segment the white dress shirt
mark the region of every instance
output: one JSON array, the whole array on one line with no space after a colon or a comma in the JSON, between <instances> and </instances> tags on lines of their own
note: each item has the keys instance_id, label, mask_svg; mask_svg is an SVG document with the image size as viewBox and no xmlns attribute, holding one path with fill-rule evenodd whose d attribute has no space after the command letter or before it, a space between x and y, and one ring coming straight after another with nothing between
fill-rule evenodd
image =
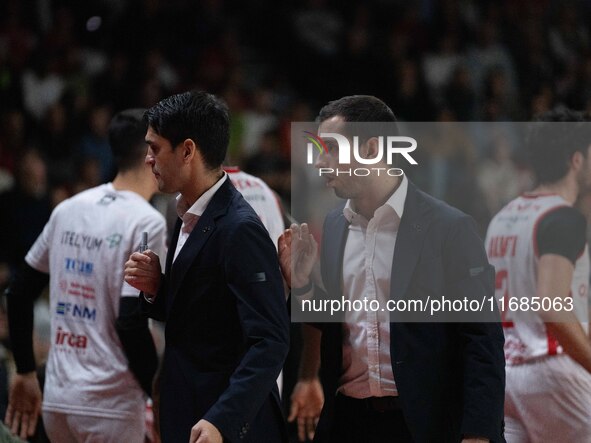
<instances>
[{"instance_id":1,"label":"white dress shirt","mask_svg":"<svg viewBox=\"0 0 591 443\"><path fill-rule=\"evenodd\" d=\"M227 174L224 172L222 177L210 188L197 199L192 206L188 207L189 206L180 193L177 197L177 212L180 218L183 219L186 213L192 214L198 217L202 215L213 196L227 179ZM185 221L183 221L177 242L173 262L174 262L189 236L191 231L185 231Z\"/></svg>"},{"instance_id":2,"label":"white dress shirt","mask_svg":"<svg viewBox=\"0 0 591 443\"><path fill-rule=\"evenodd\" d=\"M385 308L390 296L390 284L393 258L397 235L409 184L404 175L401 184L385 203L374 212L374 216L369 220L356 212L351 201L347 201L343 214L350 223L344 254L343 267L343 296L352 302L356 300L378 300L381 308ZM354 398L362 398L398 395L394 379L390 354L390 332L389 313L385 311L373 312L369 311L347 312L343 326L343 365L344 371L339 384L339 392Z\"/></svg>"}]
</instances>

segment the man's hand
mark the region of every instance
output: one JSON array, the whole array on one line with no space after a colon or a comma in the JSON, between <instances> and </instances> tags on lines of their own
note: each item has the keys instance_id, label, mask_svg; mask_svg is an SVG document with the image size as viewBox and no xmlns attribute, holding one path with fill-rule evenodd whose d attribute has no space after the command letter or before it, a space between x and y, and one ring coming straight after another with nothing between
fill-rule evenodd
<instances>
[{"instance_id":1,"label":"man's hand","mask_svg":"<svg viewBox=\"0 0 591 443\"><path fill-rule=\"evenodd\" d=\"M35 371L24 374L16 374L11 385L9 395L9 402L6 413L5 420L6 425L14 435L18 436L23 440L34 435L41 408L41 403L42 395Z\"/></svg>"},{"instance_id":2,"label":"man's hand","mask_svg":"<svg viewBox=\"0 0 591 443\"><path fill-rule=\"evenodd\" d=\"M490 440L486 438L472 437L466 437L464 438L463 438L461 443L488 443Z\"/></svg>"},{"instance_id":3,"label":"man's hand","mask_svg":"<svg viewBox=\"0 0 591 443\"><path fill-rule=\"evenodd\" d=\"M159 256L150 250L146 250L144 253L136 252L132 253L129 259L125 264L125 280L128 284L150 296L155 296L158 292L160 286L161 272Z\"/></svg>"},{"instance_id":4,"label":"man's hand","mask_svg":"<svg viewBox=\"0 0 591 443\"><path fill-rule=\"evenodd\" d=\"M191 429L191 431L189 443L223 443L223 438L221 434L217 428L212 424L206 420L202 419Z\"/></svg>"},{"instance_id":5,"label":"man's hand","mask_svg":"<svg viewBox=\"0 0 591 443\"><path fill-rule=\"evenodd\" d=\"M298 439L302 442L306 441L306 437L310 440L314 439L315 430L324 402L322 387L318 378L307 380L299 380L295 386L291 398L290 414L287 421L292 422L297 418L298 434Z\"/></svg>"},{"instance_id":6,"label":"man's hand","mask_svg":"<svg viewBox=\"0 0 591 443\"><path fill-rule=\"evenodd\" d=\"M309 229L307 224L303 223L301 226L294 224L281 235L278 241L279 260L284 278L292 288L299 288L304 287L309 283L312 270L317 259L318 246L312 234L309 233Z\"/></svg>"}]
</instances>

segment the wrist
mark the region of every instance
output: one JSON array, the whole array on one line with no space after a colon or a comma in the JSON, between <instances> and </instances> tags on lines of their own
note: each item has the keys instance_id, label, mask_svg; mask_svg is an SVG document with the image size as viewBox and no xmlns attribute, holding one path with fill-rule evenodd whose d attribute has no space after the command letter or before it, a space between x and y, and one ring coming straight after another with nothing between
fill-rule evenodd
<instances>
[{"instance_id":1,"label":"wrist","mask_svg":"<svg viewBox=\"0 0 591 443\"><path fill-rule=\"evenodd\" d=\"M302 285L300 284L296 287L292 287L291 290L292 295L299 296L305 295L306 294L310 292L313 288L313 284L311 279L308 279L307 283L306 283Z\"/></svg>"},{"instance_id":2,"label":"wrist","mask_svg":"<svg viewBox=\"0 0 591 443\"><path fill-rule=\"evenodd\" d=\"M156 299L156 295L149 294L144 292L142 292L144 298L148 303L152 304L154 303Z\"/></svg>"},{"instance_id":3,"label":"wrist","mask_svg":"<svg viewBox=\"0 0 591 443\"><path fill-rule=\"evenodd\" d=\"M36 372L37 366L33 355L31 353L31 359L20 359L14 363L16 363L16 373L21 376L27 376L36 377Z\"/></svg>"},{"instance_id":4,"label":"wrist","mask_svg":"<svg viewBox=\"0 0 591 443\"><path fill-rule=\"evenodd\" d=\"M305 374L301 374L298 378L297 382L309 383L318 382L320 381L318 375L316 374L310 374L312 375Z\"/></svg>"}]
</instances>

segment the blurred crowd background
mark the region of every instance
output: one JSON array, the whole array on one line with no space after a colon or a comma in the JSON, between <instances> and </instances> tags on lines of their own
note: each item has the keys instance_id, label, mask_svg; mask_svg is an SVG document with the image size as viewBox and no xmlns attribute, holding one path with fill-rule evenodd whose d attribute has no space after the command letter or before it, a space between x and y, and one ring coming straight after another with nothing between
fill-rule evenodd
<instances>
[{"instance_id":1,"label":"blurred crowd background","mask_svg":"<svg viewBox=\"0 0 591 443\"><path fill-rule=\"evenodd\" d=\"M359 1L299 0L234 0L4 0L0 2L0 289L20 262L46 222L53 207L68 196L113 178L114 172L106 135L109 121L114 112L131 107L149 107L170 94L196 88L223 96L231 109L232 131L228 162L262 178L279 193L288 209L292 192L290 173L290 122L314 120L319 108L329 100L352 94L374 94L387 102L401 121L527 121L539 113L559 105L591 111L591 1L509 0L371 0ZM416 178L422 187L474 216L484 231L491 216L508 200L532 185L522 150L499 142L484 150L461 146L421 153L421 172Z\"/></svg>"}]
</instances>

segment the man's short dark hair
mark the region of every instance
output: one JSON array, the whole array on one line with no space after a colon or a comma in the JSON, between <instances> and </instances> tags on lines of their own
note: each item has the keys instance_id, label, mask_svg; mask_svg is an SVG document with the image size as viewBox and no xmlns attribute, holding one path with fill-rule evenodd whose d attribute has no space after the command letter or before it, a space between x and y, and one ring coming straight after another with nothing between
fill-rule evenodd
<instances>
[{"instance_id":1,"label":"man's short dark hair","mask_svg":"<svg viewBox=\"0 0 591 443\"><path fill-rule=\"evenodd\" d=\"M225 159L229 138L229 113L226 104L216 96L202 91L189 91L163 99L156 105L147 110L145 115L149 125L155 132L169 141L174 148L187 139L192 139L197 146L207 166L211 169L219 168Z\"/></svg>"},{"instance_id":2,"label":"man's short dark hair","mask_svg":"<svg viewBox=\"0 0 591 443\"><path fill-rule=\"evenodd\" d=\"M364 95L353 95L344 97L330 102L321 109L316 120L321 123L333 117L338 116L342 117L345 122L352 123L373 123L370 125L358 125L354 128L349 128L345 127L344 132L354 131L354 134L350 133L348 135L355 135L359 137L359 143L364 143L372 137L377 136L399 136L399 131L396 122L396 118L390 107L380 99L374 96ZM400 161L399 156L394 156L394 163L390 166L398 167Z\"/></svg>"},{"instance_id":3,"label":"man's short dark hair","mask_svg":"<svg viewBox=\"0 0 591 443\"><path fill-rule=\"evenodd\" d=\"M145 109L136 108L122 111L116 114L112 119L109 126L109 141L116 165L119 172L124 172L136 167L144 162L146 151L145 137L147 129L147 123L143 117Z\"/></svg>"},{"instance_id":4,"label":"man's short dark hair","mask_svg":"<svg viewBox=\"0 0 591 443\"><path fill-rule=\"evenodd\" d=\"M591 141L591 125L588 114L564 108L558 108L538 116L530 126L527 136L527 141L526 145L531 166L538 184L552 184L564 178L569 170L569 164L576 151L580 152L586 157Z\"/></svg>"},{"instance_id":5,"label":"man's short dark hair","mask_svg":"<svg viewBox=\"0 0 591 443\"><path fill-rule=\"evenodd\" d=\"M321 109L317 119L318 122L322 122L336 116L341 116L345 122L352 123L373 123L370 125L358 125L354 130L360 141L362 143L374 136L398 136L399 132L396 124L397 120L391 109L381 100L376 97L367 95L354 95L344 97L330 102Z\"/></svg>"},{"instance_id":6,"label":"man's short dark hair","mask_svg":"<svg viewBox=\"0 0 591 443\"><path fill-rule=\"evenodd\" d=\"M381 100L373 96L363 95L353 95L344 97L330 102L321 109L318 117L319 123L335 116L342 116L346 122L396 122L396 117L390 108Z\"/></svg>"}]
</instances>

